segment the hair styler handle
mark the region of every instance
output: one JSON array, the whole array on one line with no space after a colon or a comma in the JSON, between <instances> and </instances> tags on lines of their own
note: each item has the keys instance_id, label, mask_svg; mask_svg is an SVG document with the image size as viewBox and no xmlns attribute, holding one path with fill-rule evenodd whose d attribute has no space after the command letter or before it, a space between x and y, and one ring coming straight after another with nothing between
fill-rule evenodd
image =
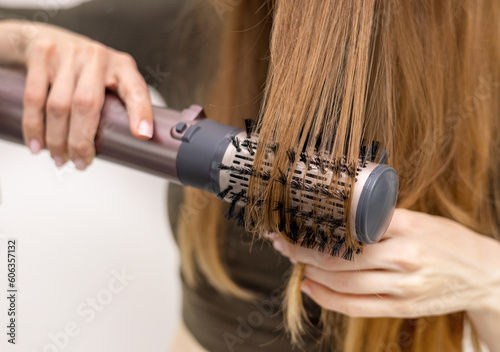
<instances>
[{"instance_id":1,"label":"hair styler handle","mask_svg":"<svg viewBox=\"0 0 500 352\"><path fill-rule=\"evenodd\" d=\"M130 133L128 116L124 104L115 94L107 93L101 116L95 143L97 157L163 177L175 183L180 183L177 167L177 158L183 136L189 128L201 121L207 120L201 107L194 105L182 112L165 108L153 107L154 121L154 136L149 140L139 140ZM0 138L23 144L22 123L23 97L25 85L25 74L21 72L0 68Z\"/></svg>"}]
</instances>

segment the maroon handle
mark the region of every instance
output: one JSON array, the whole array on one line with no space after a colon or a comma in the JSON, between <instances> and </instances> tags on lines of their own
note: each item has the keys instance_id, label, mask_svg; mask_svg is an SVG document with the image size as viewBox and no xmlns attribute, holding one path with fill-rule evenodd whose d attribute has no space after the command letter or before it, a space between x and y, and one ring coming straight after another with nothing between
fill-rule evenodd
<instances>
[{"instance_id":1,"label":"maroon handle","mask_svg":"<svg viewBox=\"0 0 500 352\"><path fill-rule=\"evenodd\" d=\"M129 121L125 106L121 100L113 93L107 93L102 111L96 139L96 153L97 157L163 177L173 182L179 183L176 162L182 135L176 132L176 125L180 123L194 124L205 118L202 108L194 105L182 112L166 108L153 107L154 121L154 134L150 140L139 140L132 135L129 129ZM23 72L0 68L0 138L14 142L24 144L22 130L23 97L25 84L25 76Z\"/></svg>"}]
</instances>

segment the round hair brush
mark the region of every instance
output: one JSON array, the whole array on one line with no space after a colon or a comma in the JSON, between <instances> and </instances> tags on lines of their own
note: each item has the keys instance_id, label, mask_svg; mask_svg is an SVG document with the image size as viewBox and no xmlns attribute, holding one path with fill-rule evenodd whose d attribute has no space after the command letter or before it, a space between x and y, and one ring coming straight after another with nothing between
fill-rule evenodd
<instances>
[{"instance_id":1,"label":"round hair brush","mask_svg":"<svg viewBox=\"0 0 500 352\"><path fill-rule=\"evenodd\" d=\"M362 146L357 167L355 171L339 162L332 162L318 155L310 156L303 152L298 154L288 150L290 169L280 170L278 176L271 177L273 156L278 146L259 144L257 134L253 133L251 121L246 120L246 130L224 125L206 117L201 107L194 105L183 111L154 107L154 136L149 140L139 140L133 137L129 130L129 124L125 106L115 94L107 93L96 138L96 156L110 161L164 177L169 181L209 191L230 204L226 216L243 223L245 206L248 202L247 193L251 177L258 177L261 183L279 182L291 190L286 207L281 202L272 210L280 213L284 219L301 219L301 223L314 230L315 235L295 240L306 246L327 250L333 255L338 254L343 244L347 225L355 239L363 243L375 243L381 238L391 219L396 203L398 187L398 178L394 169L384 164L388 154L375 142ZM24 73L0 68L0 138L23 144L22 127L22 107L25 79ZM265 162L257 171L253 166L257 148L266 148ZM294 234L302 229L293 229L290 236L294 241ZM283 222L282 229L291 228ZM352 184L346 181L352 178L356 181ZM348 259L353 253L343 253ZM251 205L260 205L258 200ZM344 214L344 209L349 209L348 214ZM331 187L332 180L336 187Z\"/></svg>"}]
</instances>

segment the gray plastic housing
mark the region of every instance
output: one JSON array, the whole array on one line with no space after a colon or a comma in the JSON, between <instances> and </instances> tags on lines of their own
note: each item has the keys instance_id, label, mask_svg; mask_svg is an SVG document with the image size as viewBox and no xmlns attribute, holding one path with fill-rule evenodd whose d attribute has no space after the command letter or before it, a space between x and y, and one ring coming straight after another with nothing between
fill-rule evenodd
<instances>
[{"instance_id":1,"label":"gray plastic housing","mask_svg":"<svg viewBox=\"0 0 500 352\"><path fill-rule=\"evenodd\" d=\"M179 148L177 158L177 171L179 179L182 184L212 192L216 194L220 193L219 180L219 175L220 171L219 166L230 142L232 137L241 132L240 129L230 126L224 125L209 119L204 119L196 124L189 127L182 137L182 142Z\"/></svg>"},{"instance_id":2,"label":"gray plastic housing","mask_svg":"<svg viewBox=\"0 0 500 352\"><path fill-rule=\"evenodd\" d=\"M365 183L358 202L358 206L356 212L356 233L358 240L366 244L370 244L378 242L385 232L391 220L397 201L399 181L396 171L392 168L384 164L380 164L371 173Z\"/></svg>"}]
</instances>

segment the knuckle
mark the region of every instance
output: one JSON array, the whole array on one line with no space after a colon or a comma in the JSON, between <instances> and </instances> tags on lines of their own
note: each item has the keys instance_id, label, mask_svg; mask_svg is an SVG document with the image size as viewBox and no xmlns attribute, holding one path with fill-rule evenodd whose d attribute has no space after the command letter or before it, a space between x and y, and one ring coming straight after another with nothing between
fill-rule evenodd
<instances>
[{"instance_id":1,"label":"knuckle","mask_svg":"<svg viewBox=\"0 0 500 352\"><path fill-rule=\"evenodd\" d=\"M28 87L27 87L24 94L23 101L25 105L27 105L42 106L45 100L45 93L41 90L35 89Z\"/></svg>"},{"instance_id":2,"label":"knuckle","mask_svg":"<svg viewBox=\"0 0 500 352\"><path fill-rule=\"evenodd\" d=\"M396 255L393 261L396 266L405 272L414 272L418 270L421 266L424 260L424 253L418 244L413 242L403 247L405 248L398 253L394 255Z\"/></svg>"},{"instance_id":3,"label":"knuckle","mask_svg":"<svg viewBox=\"0 0 500 352\"><path fill-rule=\"evenodd\" d=\"M88 156L92 154L93 152L93 147L90 142L83 140L78 140L80 141L71 142L70 145L70 149L76 153L81 156Z\"/></svg>"},{"instance_id":4,"label":"knuckle","mask_svg":"<svg viewBox=\"0 0 500 352\"><path fill-rule=\"evenodd\" d=\"M58 47L58 51L60 54L69 55L74 55L78 50L78 46L73 42L65 42L67 43L60 44Z\"/></svg>"},{"instance_id":5,"label":"knuckle","mask_svg":"<svg viewBox=\"0 0 500 352\"><path fill-rule=\"evenodd\" d=\"M49 98L49 99L47 103L47 113L56 117L63 117L69 114L71 108L71 104L70 103L63 100L58 99L54 98Z\"/></svg>"},{"instance_id":6,"label":"knuckle","mask_svg":"<svg viewBox=\"0 0 500 352\"><path fill-rule=\"evenodd\" d=\"M76 109L81 112L89 112L95 110L97 106L97 99L96 99L90 95L86 95L80 94L75 96L73 100L73 107Z\"/></svg>"},{"instance_id":7,"label":"knuckle","mask_svg":"<svg viewBox=\"0 0 500 352\"><path fill-rule=\"evenodd\" d=\"M119 61L123 64L121 65L136 67L136 63L134 59L130 54L122 52L121 52L117 55L119 55Z\"/></svg>"},{"instance_id":8,"label":"knuckle","mask_svg":"<svg viewBox=\"0 0 500 352\"><path fill-rule=\"evenodd\" d=\"M46 55L54 48L55 44L52 40L46 39L41 39L43 40L39 40L33 45L32 52L32 53L34 57L39 56L44 56Z\"/></svg>"},{"instance_id":9,"label":"knuckle","mask_svg":"<svg viewBox=\"0 0 500 352\"><path fill-rule=\"evenodd\" d=\"M419 296L421 293L424 286L423 280L417 277L415 277L408 280L403 284L401 288L403 292L406 297L410 297Z\"/></svg>"},{"instance_id":10,"label":"knuckle","mask_svg":"<svg viewBox=\"0 0 500 352\"><path fill-rule=\"evenodd\" d=\"M101 57L106 55L107 51L108 50L106 46L100 43L96 42L92 42L88 44L86 48L89 55L93 56L97 56Z\"/></svg>"},{"instance_id":11,"label":"knuckle","mask_svg":"<svg viewBox=\"0 0 500 352\"><path fill-rule=\"evenodd\" d=\"M394 261L397 267L399 267L402 271L407 272L413 272L417 270L418 270L419 266L416 261L410 258L401 258Z\"/></svg>"}]
</instances>

